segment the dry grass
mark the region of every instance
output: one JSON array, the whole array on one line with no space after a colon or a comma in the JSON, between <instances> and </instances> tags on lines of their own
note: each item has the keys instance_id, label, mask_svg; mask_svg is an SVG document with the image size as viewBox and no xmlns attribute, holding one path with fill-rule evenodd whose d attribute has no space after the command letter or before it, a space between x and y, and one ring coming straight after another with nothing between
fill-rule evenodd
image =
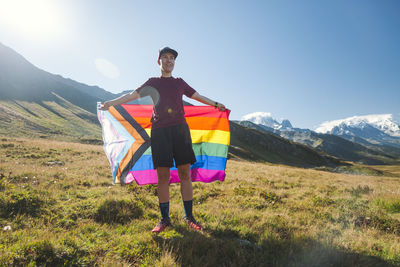
<instances>
[{"instance_id":1,"label":"dry grass","mask_svg":"<svg viewBox=\"0 0 400 267\"><path fill-rule=\"evenodd\" d=\"M171 215L174 228L155 237L150 232L159 216L154 186L112 186L109 166L101 146L79 144L38 139L14 139L6 137L0 140L0 227L11 226L12 231L0 231L0 265L45 265L154 266L383 266L400 265L400 212L397 208L400 191L400 166L373 166L391 176L356 176L276 165L228 160L226 181L208 184L194 183L194 213L207 229L201 233L188 230L183 222L183 211L178 185L171 185Z\"/></svg>"}]
</instances>

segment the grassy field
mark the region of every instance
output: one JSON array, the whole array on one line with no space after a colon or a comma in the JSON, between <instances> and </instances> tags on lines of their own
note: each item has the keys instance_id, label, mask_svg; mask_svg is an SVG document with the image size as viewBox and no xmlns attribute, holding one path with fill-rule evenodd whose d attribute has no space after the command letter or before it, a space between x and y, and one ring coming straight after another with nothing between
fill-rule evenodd
<instances>
[{"instance_id":1,"label":"grassy field","mask_svg":"<svg viewBox=\"0 0 400 267\"><path fill-rule=\"evenodd\" d=\"M152 234L151 230L159 220L158 204L155 186L112 186L108 162L100 146L36 139L16 139L5 137L0 139L0 266L46 265L51 266L288 266L400 266L400 166L376 166L385 176L350 175L323 171L233 160L228 161L226 181L208 184L194 183L194 213L206 229L202 232L195 232L188 229L183 222L183 209L178 185L171 185L171 217L175 227L159 235Z\"/></svg>"}]
</instances>

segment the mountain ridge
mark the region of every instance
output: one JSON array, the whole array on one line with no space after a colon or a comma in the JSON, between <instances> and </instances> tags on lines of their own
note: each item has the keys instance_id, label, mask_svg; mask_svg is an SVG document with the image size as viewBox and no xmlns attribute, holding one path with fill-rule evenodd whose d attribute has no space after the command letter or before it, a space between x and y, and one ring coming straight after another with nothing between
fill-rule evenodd
<instances>
[{"instance_id":1,"label":"mountain ridge","mask_svg":"<svg viewBox=\"0 0 400 267\"><path fill-rule=\"evenodd\" d=\"M344 119L324 122L316 130L316 132L337 135L349 140L353 140L357 138L361 138L364 144L370 147L375 145L391 146L400 149L400 118L399 120L395 114L372 114L371 115L355 116Z\"/></svg>"},{"instance_id":2,"label":"mountain ridge","mask_svg":"<svg viewBox=\"0 0 400 267\"><path fill-rule=\"evenodd\" d=\"M354 116L343 119L336 120L323 122L316 128L316 132L324 133L328 133L332 132L335 127L345 126L352 127L356 127L361 128L367 125L369 125L381 131L382 131L386 134L391 136L400 137L400 117L393 114L369 114L371 115Z\"/></svg>"},{"instance_id":3,"label":"mountain ridge","mask_svg":"<svg viewBox=\"0 0 400 267\"><path fill-rule=\"evenodd\" d=\"M0 99L5 100L11 100L32 101L38 103L45 101L57 101L57 97L55 97L53 93L86 110L95 114L96 112L96 106L92 104L107 99L103 97L111 97L115 95L95 86L90 86L64 78L60 75L56 75L40 69L28 61L22 56L12 49L0 43L0 74Z\"/></svg>"},{"instance_id":4,"label":"mountain ridge","mask_svg":"<svg viewBox=\"0 0 400 267\"><path fill-rule=\"evenodd\" d=\"M239 121L240 125L259 130L274 133L289 140L307 145L320 151L323 151L329 154L342 159L366 164L376 164L398 163L400 160L400 147L397 142L400 144L400 139L387 134L381 129L390 129L393 131L393 127L381 126L380 130L362 120L361 127L352 127L341 122L342 129L333 124L330 132L318 132L307 129L302 129L291 127L283 127L273 122L277 121L271 117L271 113L261 112L252 113L242 117L251 119L248 121ZM376 125L394 125L387 122L385 124L379 124L378 116L374 116ZM384 115L383 118L387 119L390 116Z\"/></svg>"}]
</instances>

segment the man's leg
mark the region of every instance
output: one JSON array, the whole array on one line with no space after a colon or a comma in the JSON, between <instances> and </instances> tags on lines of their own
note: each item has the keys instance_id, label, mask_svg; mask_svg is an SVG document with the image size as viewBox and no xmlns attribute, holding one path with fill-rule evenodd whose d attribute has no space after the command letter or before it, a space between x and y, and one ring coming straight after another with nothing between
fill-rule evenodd
<instances>
[{"instance_id":1,"label":"man's leg","mask_svg":"<svg viewBox=\"0 0 400 267\"><path fill-rule=\"evenodd\" d=\"M190 169L190 164L186 164L178 166L178 173L181 185L181 192L185 213L185 220L191 228L195 229L196 230L203 230L202 226L198 223L196 221L193 216L192 212L193 202L193 189L191 180Z\"/></svg>"},{"instance_id":2,"label":"man's leg","mask_svg":"<svg viewBox=\"0 0 400 267\"><path fill-rule=\"evenodd\" d=\"M168 167L157 167L158 185L157 189L159 201L161 203L165 203L169 201L169 184L170 172L170 168Z\"/></svg>"},{"instance_id":3,"label":"man's leg","mask_svg":"<svg viewBox=\"0 0 400 267\"><path fill-rule=\"evenodd\" d=\"M193 191L191 179L190 174L190 164L186 164L178 166L178 173L180 181L181 189L181 193L183 201L187 201L192 200L193 196Z\"/></svg>"},{"instance_id":4,"label":"man's leg","mask_svg":"<svg viewBox=\"0 0 400 267\"><path fill-rule=\"evenodd\" d=\"M158 233L164 230L167 226L171 226L169 215L169 186L170 168L168 167L157 167L158 184L157 189L159 202L159 206L162 217L161 221L160 222L151 232Z\"/></svg>"}]
</instances>

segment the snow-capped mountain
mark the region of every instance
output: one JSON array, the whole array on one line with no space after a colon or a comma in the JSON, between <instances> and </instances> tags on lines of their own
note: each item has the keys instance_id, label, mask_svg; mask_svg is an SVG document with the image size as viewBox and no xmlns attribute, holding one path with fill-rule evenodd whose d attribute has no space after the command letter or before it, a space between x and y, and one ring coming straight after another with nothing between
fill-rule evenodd
<instances>
[{"instance_id":1,"label":"snow-capped mountain","mask_svg":"<svg viewBox=\"0 0 400 267\"><path fill-rule=\"evenodd\" d=\"M378 115L355 116L344 119L339 120L329 121L322 123L315 131L320 133L343 134L348 134L352 135L351 131L345 129L358 128L361 130L365 129L370 130L369 128L372 127L388 135L396 137L400 137L400 115L396 116L392 114L376 114Z\"/></svg>"},{"instance_id":2,"label":"snow-capped mountain","mask_svg":"<svg viewBox=\"0 0 400 267\"><path fill-rule=\"evenodd\" d=\"M279 122L272 117L271 113L263 112L255 112L243 116L240 121L248 121L252 122L256 124L263 125L275 129L273 130L289 129L293 128L289 120L284 119L282 122Z\"/></svg>"},{"instance_id":3,"label":"snow-capped mountain","mask_svg":"<svg viewBox=\"0 0 400 267\"><path fill-rule=\"evenodd\" d=\"M350 140L354 140L356 138L361 138L373 144L381 144L400 147L400 117L392 114L374 114L376 115L355 116L344 119L325 122L315 129L316 132L321 133L338 135Z\"/></svg>"}]
</instances>

